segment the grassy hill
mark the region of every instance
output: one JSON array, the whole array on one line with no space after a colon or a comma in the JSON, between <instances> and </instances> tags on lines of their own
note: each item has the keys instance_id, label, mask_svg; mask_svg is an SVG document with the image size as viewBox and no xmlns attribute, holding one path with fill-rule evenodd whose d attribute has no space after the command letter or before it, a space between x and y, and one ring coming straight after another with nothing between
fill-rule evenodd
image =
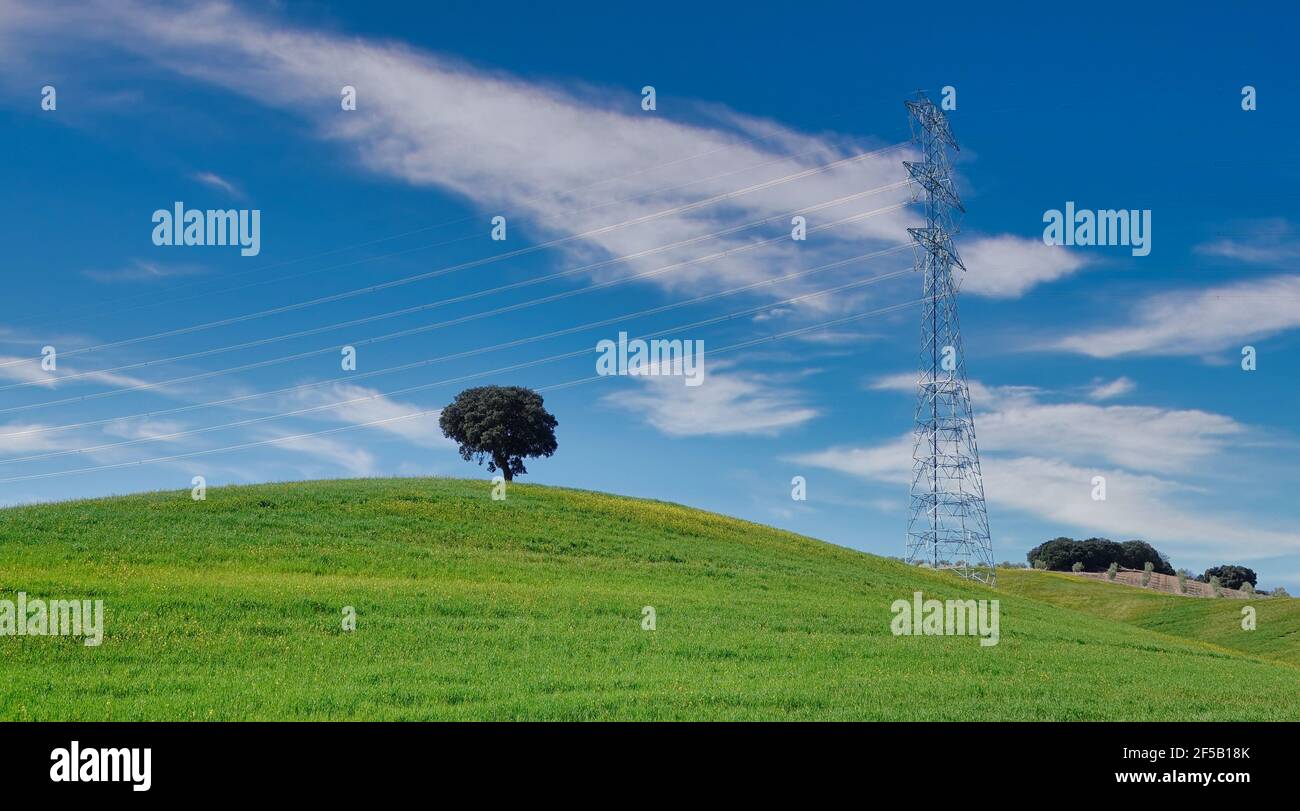
<instances>
[{"instance_id":1,"label":"grassy hill","mask_svg":"<svg viewBox=\"0 0 1300 811\"><path fill-rule=\"evenodd\" d=\"M763 526L663 503L521 484L512 484L506 501L493 502L485 481L405 479L313 482L209 490L205 502L193 502L186 491L0 510L0 597L102 598L106 604L105 639L94 649L73 638L0 636L0 719L854 719L933 720L1106 719L1198 720L1300 720L1300 669L1289 663L1136 626L1135 615L1099 616L1019 590L997 591ZM918 590L937 598L1001 599L1001 642L982 648L975 637L895 637L890 633L891 603ZM642 630L642 606L656 608L657 631ZM357 630L341 630L342 607L356 608Z\"/></svg>"},{"instance_id":2,"label":"grassy hill","mask_svg":"<svg viewBox=\"0 0 1300 811\"><path fill-rule=\"evenodd\" d=\"M1205 599L1173 595L1081 578L1062 573L1026 570L998 570L998 582L1000 590L1158 632L1206 642L1252 655L1273 658L1300 666L1300 600L1259 597L1248 599ZM1256 629L1249 631L1242 629L1242 608L1252 606L1256 613Z\"/></svg>"}]
</instances>

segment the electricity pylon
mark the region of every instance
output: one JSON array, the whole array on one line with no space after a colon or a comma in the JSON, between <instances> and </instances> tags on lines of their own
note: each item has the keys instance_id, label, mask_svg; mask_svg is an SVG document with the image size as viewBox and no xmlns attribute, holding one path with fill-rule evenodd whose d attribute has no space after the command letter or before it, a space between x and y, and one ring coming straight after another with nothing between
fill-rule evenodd
<instances>
[{"instance_id":1,"label":"electricity pylon","mask_svg":"<svg viewBox=\"0 0 1300 811\"><path fill-rule=\"evenodd\" d=\"M911 118L913 136L923 160L904 163L924 204L925 227L908 229L915 243L916 269L923 274L924 301L915 425L914 463L906 560L955 570L964 577L994 584L995 570L958 316L954 267L966 271L951 241L958 229L957 216L965 211L955 191L947 149L959 149L944 113L920 91L915 99L906 102Z\"/></svg>"}]
</instances>

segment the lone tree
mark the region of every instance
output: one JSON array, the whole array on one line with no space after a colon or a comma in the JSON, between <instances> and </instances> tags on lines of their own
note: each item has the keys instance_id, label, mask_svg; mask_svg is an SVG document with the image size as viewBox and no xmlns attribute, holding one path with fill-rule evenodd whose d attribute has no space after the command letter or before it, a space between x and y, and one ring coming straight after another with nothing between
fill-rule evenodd
<instances>
[{"instance_id":1,"label":"lone tree","mask_svg":"<svg viewBox=\"0 0 1300 811\"><path fill-rule=\"evenodd\" d=\"M515 475L527 473L523 460L527 457L549 457L558 449L554 433L558 420L543 407L543 398L532 390L521 387L486 386L464 390L441 412L439 423L445 436L458 443L461 458L481 464L486 459L488 472L500 470L505 480L512 481Z\"/></svg>"}]
</instances>

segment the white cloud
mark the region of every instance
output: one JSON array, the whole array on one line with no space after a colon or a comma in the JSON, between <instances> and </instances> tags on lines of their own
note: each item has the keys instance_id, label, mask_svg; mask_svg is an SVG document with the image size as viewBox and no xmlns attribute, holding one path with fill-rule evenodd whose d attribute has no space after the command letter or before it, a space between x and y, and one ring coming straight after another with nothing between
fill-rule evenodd
<instances>
[{"instance_id":1,"label":"white cloud","mask_svg":"<svg viewBox=\"0 0 1300 811\"><path fill-rule=\"evenodd\" d=\"M1115 468L1083 467L1059 459L985 454L981 459L986 496L992 510L1009 509L1063 525L1074 528L1077 534L1146 539L1197 554L1228 553L1244 561L1300 550L1300 535L1261 527L1248 516L1238 518L1182 505L1176 497L1193 491L1166 479ZM874 447L838 447L791 457L793 461L906 488L911 480L913 436L907 435ZM1107 484L1107 500L1092 500L1092 478L1103 474Z\"/></svg>"},{"instance_id":2,"label":"white cloud","mask_svg":"<svg viewBox=\"0 0 1300 811\"><path fill-rule=\"evenodd\" d=\"M132 420L119 420L106 424L102 429L105 434L130 440L150 440L176 442L181 441L183 437L172 437L172 435L186 430L188 426L177 421L160 419L150 419L143 422Z\"/></svg>"},{"instance_id":3,"label":"white cloud","mask_svg":"<svg viewBox=\"0 0 1300 811\"><path fill-rule=\"evenodd\" d=\"M383 420L392 420L369 426L376 430L391 434L423 447L438 448L454 448L455 444L444 436L438 423L440 411L425 416L402 419L404 415L420 413L429 410L425 407L392 399L375 389L356 385L339 383L331 386L301 389L281 399L281 410L289 411L343 402L348 404L335 408L323 408L310 414L313 418L356 425L371 424Z\"/></svg>"},{"instance_id":4,"label":"white cloud","mask_svg":"<svg viewBox=\"0 0 1300 811\"><path fill-rule=\"evenodd\" d=\"M212 172L205 171L196 173L191 178L203 184L224 192L233 197L240 198L243 196L239 188L230 181Z\"/></svg>"},{"instance_id":5,"label":"white cloud","mask_svg":"<svg viewBox=\"0 0 1300 811\"><path fill-rule=\"evenodd\" d=\"M0 425L0 452L7 456L36 453L74 448L78 446L78 438L63 432L48 431L49 424L36 422L16 422Z\"/></svg>"},{"instance_id":6,"label":"white cloud","mask_svg":"<svg viewBox=\"0 0 1300 811\"><path fill-rule=\"evenodd\" d=\"M997 452L1021 452L1080 460L1090 459L1140 470L1161 471L1185 470L1225 448L1228 442L1246 432L1246 427L1227 416L1191 409L1167 409L1154 407L1049 401L1051 393L1032 386L988 386L976 380L968 383L976 416L976 426L981 450ZM879 377L870 384L872 389L912 393L916 392L917 374L899 373ZM1125 377L1096 388L1113 391L1132 384Z\"/></svg>"},{"instance_id":7,"label":"white cloud","mask_svg":"<svg viewBox=\"0 0 1300 811\"><path fill-rule=\"evenodd\" d=\"M916 392L918 387L918 374L914 372L900 372L876 378L869 383L869 388L879 390L903 392Z\"/></svg>"},{"instance_id":8,"label":"white cloud","mask_svg":"<svg viewBox=\"0 0 1300 811\"><path fill-rule=\"evenodd\" d=\"M82 272L86 277L96 281L108 283L149 281L200 274L204 271L200 266L181 264L171 264L165 265L150 261L133 260L125 266L111 270L90 269Z\"/></svg>"},{"instance_id":9,"label":"white cloud","mask_svg":"<svg viewBox=\"0 0 1300 811\"><path fill-rule=\"evenodd\" d=\"M1070 251L1063 247L1046 245L1041 240L1008 235L1000 235L978 238L968 242L959 242L957 246L967 271L961 278L962 291L988 297L1005 298L1019 297L1035 285L1052 281L1072 274L1085 266L1086 260L1080 253Z\"/></svg>"},{"instance_id":10,"label":"white cloud","mask_svg":"<svg viewBox=\"0 0 1300 811\"><path fill-rule=\"evenodd\" d=\"M319 458L341 468L352 475L359 476L372 475L376 469L374 456L368 451L348 441L319 436L299 436L287 431L268 434L267 438L286 437L275 443L275 447L297 452Z\"/></svg>"},{"instance_id":11,"label":"white cloud","mask_svg":"<svg viewBox=\"0 0 1300 811\"><path fill-rule=\"evenodd\" d=\"M869 144L807 135L715 108L694 111L702 123L692 125L643 112L627 98L526 81L393 44L289 28L223 4L199 4L162 13L140 3L95 3L83 27L69 31L65 18L57 23L65 34L109 39L174 71L301 115L313 116L321 134L348 146L370 170L413 184L439 187L469 199L484 210L529 222L547 239L585 233L828 163L865 150ZM794 182L739 195L721 203L630 226L591 233L574 246L582 256L626 256L906 179L897 150ZM842 258L844 242L864 250L906 240L907 212L896 211L830 231L803 247L788 239L655 278L662 288L721 289L788 271L793 264L815 264L819 251ZM601 276L619 276L750 244L755 237L781 236L790 226L788 217L769 226L665 251L601 271ZM810 227L908 199L902 188L809 214ZM347 84L357 89L357 114L339 110L339 89ZM771 294L782 297L813 288L792 282ZM814 301L808 306L831 307L830 301Z\"/></svg>"},{"instance_id":12,"label":"white cloud","mask_svg":"<svg viewBox=\"0 0 1300 811\"><path fill-rule=\"evenodd\" d=\"M1081 533L1162 541L1193 554L1228 551L1244 560L1300 549L1300 535L1262 526L1257 516L1232 516L1188 504L1204 495L1198 487L1167 477L1171 474L1198 473L1213 465L1247 428L1229 417L1202 411L1044 401L1045 392L1030 387L989 387L971 383L987 500L996 509L1009 509L1068 526ZM844 446L796 455L793 461L907 488L913 471L913 436L907 434L869 448ZM872 388L903 392L915 390L916 375L908 373L879 378ZM1092 500L1092 476L1106 476L1107 501Z\"/></svg>"},{"instance_id":13,"label":"white cloud","mask_svg":"<svg viewBox=\"0 0 1300 811\"><path fill-rule=\"evenodd\" d=\"M88 373L69 370L61 360L56 370L43 370L40 357L0 356L0 380L8 380L23 384L35 384L53 389L60 382L62 378L74 373L79 376L68 382L78 383L83 381L121 387L140 385L146 383L142 379L117 373L92 371Z\"/></svg>"},{"instance_id":14,"label":"white cloud","mask_svg":"<svg viewBox=\"0 0 1300 811\"><path fill-rule=\"evenodd\" d=\"M797 393L761 374L739 371L725 372L726 365L717 362L707 365L704 382L697 386L687 386L681 376L636 375L629 379L637 387L603 396L602 402L636 414L661 432L671 436L724 435L748 434L773 435L812 419L818 415L817 410L800 403Z\"/></svg>"},{"instance_id":15,"label":"white cloud","mask_svg":"<svg viewBox=\"0 0 1300 811\"><path fill-rule=\"evenodd\" d=\"M1229 553L1245 561L1300 549L1300 535L1261 527L1252 515L1235 517L1182 505L1174 497L1186 491L1176 483L1153 476L1136 474L1120 469L1103 470L1077 466L1061 461L1028 456L990 459L983 463L987 498L997 504L1075 527L1089 534L1175 543L1179 548L1202 554L1212 552ZM1091 497L1091 478L1098 474L1106 476L1107 500L1094 502Z\"/></svg>"},{"instance_id":16,"label":"white cloud","mask_svg":"<svg viewBox=\"0 0 1300 811\"><path fill-rule=\"evenodd\" d=\"M1242 227L1246 233L1240 238L1226 237L1197 245L1195 251L1203 255L1259 264L1275 264L1300 258L1300 237L1286 220L1279 218L1271 218L1248 223Z\"/></svg>"},{"instance_id":17,"label":"white cloud","mask_svg":"<svg viewBox=\"0 0 1300 811\"><path fill-rule=\"evenodd\" d=\"M908 434L881 445L866 447L839 446L820 451L801 454L791 457L791 461L870 479L906 485L910 482L912 474L914 437Z\"/></svg>"},{"instance_id":18,"label":"white cloud","mask_svg":"<svg viewBox=\"0 0 1300 811\"><path fill-rule=\"evenodd\" d=\"M1142 406L1102 406L1089 403L1047 404L1029 398L994 404L992 410L976 413L977 432L982 450L1024 452L1080 460L1097 460L1138 470L1170 472L1182 471L1224 449L1228 440L1245 432L1245 427L1228 417L1197 410L1173 410Z\"/></svg>"},{"instance_id":19,"label":"white cloud","mask_svg":"<svg viewBox=\"0 0 1300 811\"><path fill-rule=\"evenodd\" d=\"M1136 384L1127 377L1122 376L1111 381L1095 380L1088 395L1092 400L1102 401L1116 398L1132 392L1136 388Z\"/></svg>"},{"instance_id":20,"label":"white cloud","mask_svg":"<svg viewBox=\"0 0 1300 811\"><path fill-rule=\"evenodd\" d=\"M1106 358L1130 354L1171 355L1202 355L1230 348L1236 349L1279 332L1300 327L1300 275L1276 275L1264 278L1254 278L1215 287L1154 294L1136 306L1127 325L1089 329L1066 337L1055 343L1054 347L1095 357Z\"/></svg>"},{"instance_id":21,"label":"white cloud","mask_svg":"<svg viewBox=\"0 0 1300 811\"><path fill-rule=\"evenodd\" d=\"M254 101L313 118L321 134L348 147L368 169L411 184L437 187L465 197L485 212L508 214L511 224L529 226L542 238L584 236L562 246L583 259L627 256L773 217L773 222L592 271L599 278L611 278L744 247L743 251L653 277L652 283L666 289L720 290L907 241L906 228L917 216L901 208L824 231L802 244L786 239L789 212L906 180L901 150L866 158L794 181L730 197L725 201L624 227L606 227L780 178L860 153L878 144L831 135L812 136L716 106L674 100L677 117L642 113L635 93L531 82L391 43L293 28L222 3L200 3L166 10L126 0L94 3L79 12L79 26L59 14L27 14L0 22L46 42L101 41L129 50L176 73L250 97ZM991 255L989 268L971 274L971 291L1008 297L1076 269L1078 258L1015 238L993 238L970 246L976 266ZM809 213L808 228L908 200L907 189L897 188ZM863 271L852 266L837 272L772 285L763 292L778 300L831 285ZM848 297L817 297L799 303L800 311L846 310L861 303ZM354 114L339 110L340 87L356 87L358 111ZM758 239L776 237L772 244L751 248Z\"/></svg>"},{"instance_id":22,"label":"white cloud","mask_svg":"<svg viewBox=\"0 0 1300 811\"><path fill-rule=\"evenodd\" d=\"M826 328L796 335L795 339L806 343L833 346L859 346L877 338L877 336L863 331L845 330L838 330L831 328Z\"/></svg>"},{"instance_id":23,"label":"white cloud","mask_svg":"<svg viewBox=\"0 0 1300 811\"><path fill-rule=\"evenodd\" d=\"M973 404L978 408L995 401L1006 401L1018 398L1032 397L1042 392L1040 388L1029 386L1008 386L990 387L977 380L969 380L968 386ZM918 372L901 372L878 377L869 382L868 387L875 390L892 391L916 394L918 386Z\"/></svg>"}]
</instances>

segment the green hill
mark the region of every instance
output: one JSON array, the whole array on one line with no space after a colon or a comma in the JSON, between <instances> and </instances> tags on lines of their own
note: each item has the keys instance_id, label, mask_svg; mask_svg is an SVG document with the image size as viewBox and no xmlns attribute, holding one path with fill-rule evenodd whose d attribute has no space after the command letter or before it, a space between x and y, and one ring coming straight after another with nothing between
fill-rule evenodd
<instances>
[{"instance_id":1,"label":"green hill","mask_svg":"<svg viewBox=\"0 0 1300 811\"><path fill-rule=\"evenodd\" d=\"M1165 594L1129 586L1100 582L1055 572L1024 570L998 570L998 582L1000 590L1154 631L1209 643L1256 656L1273 658L1300 666L1300 600L1259 597L1247 600L1209 599ZM1242 611L1246 606L1255 609L1255 629L1249 631L1242 628Z\"/></svg>"},{"instance_id":2,"label":"green hill","mask_svg":"<svg viewBox=\"0 0 1300 811\"><path fill-rule=\"evenodd\" d=\"M1291 664L1134 626L1131 617L1103 617L1010 591L997 591L770 528L669 504L514 483L506 501L492 501L487 481L403 479L315 482L213 489L198 503L185 491L0 510L0 597L103 598L106 616L103 644L91 648L70 637L0 636L0 719L860 719L927 720L1112 719L1300 720L1299 670ZM896 637L890 633L891 603L918 590L933 598L1000 599L1000 643L982 648L975 637ZM642 607L655 607L657 630L642 630ZM356 607L356 630L342 631L343 607Z\"/></svg>"}]
</instances>

